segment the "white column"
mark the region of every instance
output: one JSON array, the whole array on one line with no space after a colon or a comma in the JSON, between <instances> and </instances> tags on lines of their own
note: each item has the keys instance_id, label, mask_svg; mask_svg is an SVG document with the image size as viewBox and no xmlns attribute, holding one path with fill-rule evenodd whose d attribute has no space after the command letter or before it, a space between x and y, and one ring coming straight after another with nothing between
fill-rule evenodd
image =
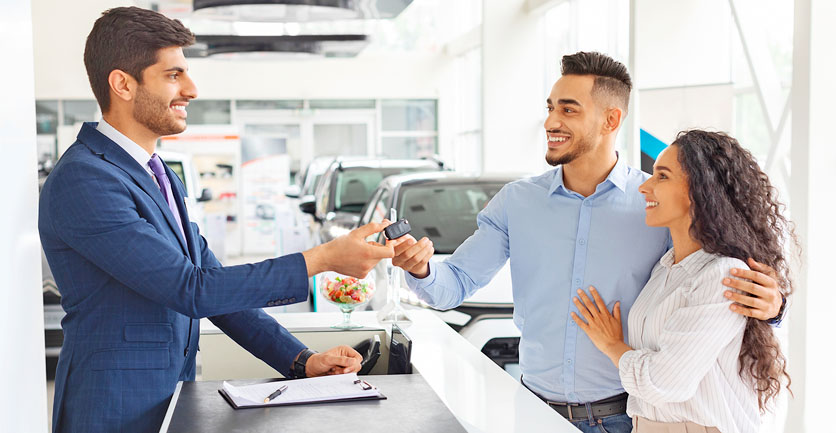
<instances>
[{"instance_id":1,"label":"white column","mask_svg":"<svg viewBox=\"0 0 836 433\"><path fill-rule=\"evenodd\" d=\"M0 109L0 145L4 161L0 176L0 182L3 186L5 207L0 214L0 316L0 342L2 353L0 357L0 371L3 375L3 391L0 395L0 415L4 431L17 432L47 432L44 328L41 281L40 246L37 229L37 198L38 194L34 97L33 38L30 0L0 0L0 45L4 60L0 73L0 95L4 96Z\"/></svg>"},{"instance_id":2,"label":"white column","mask_svg":"<svg viewBox=\"0 0 836 433\"><path fill-rule=\"evenodd\" d=\"M832 185L832 174L836 161L836 148L833 144L832 118L836 89L833 79L836 62L832 49L832 41L836 39L836 28L832 24L836 17L836 4L831 0L795 0L795 15L792 118L791 214L802 242L803 264L797 279L797 291L790 312L791 316L789 346L790 366L795 397L791 402L785 432L812 432L833 430L828 417L836 375L832 360L833 333L832 310L836 302L836 284L831 274L836 227L832 222L836 209L836 197Z\"/></svg>"},{"instance_id":3,"label":"white column","mask_svg":"<svg viewBox=\"0 0 836 433\"><path fill-rule=\"evenodd\" d=\"M557 62L561 59L544 59L543 38L539 28L541 15L529 13L525 0L509 0L495 1L485 0L483 4L482 41L483 142L482 167L484 172L539 172L545 166L544 159L546 145L543 127L547 95L543 94L542 79L545 61Z\"/></svg>"}]
</instances>

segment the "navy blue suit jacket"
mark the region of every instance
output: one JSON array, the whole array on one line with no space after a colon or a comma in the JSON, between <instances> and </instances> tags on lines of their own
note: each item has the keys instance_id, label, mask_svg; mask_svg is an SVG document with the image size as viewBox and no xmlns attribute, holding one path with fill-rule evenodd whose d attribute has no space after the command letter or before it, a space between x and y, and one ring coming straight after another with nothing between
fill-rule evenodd
<instances>
[{"instance_id":1,"label":"navy blue suit jacket","mask_svg":"<svg viewBox=\"0 0 836 433\"><path fill-rule=\"evenodd\" d=\"M54 432L157 432L178 380L194 380L200 318L207 317L240 345L287 376L293 359L305 346L263 311L261 307L305 301L308 294L307 266L301 253L253 264L223 267L213 255L194 223L190 223L184 203L184 188L178 177L166 167L187 238L184 242L166 202L152 177L123 149L95 129L96 123L85 123L75 143L66 151L44 184L40 198L39 231L45 254L62 296L64 340L56 373L53 424Z\"/></svg>"}]
</instances>

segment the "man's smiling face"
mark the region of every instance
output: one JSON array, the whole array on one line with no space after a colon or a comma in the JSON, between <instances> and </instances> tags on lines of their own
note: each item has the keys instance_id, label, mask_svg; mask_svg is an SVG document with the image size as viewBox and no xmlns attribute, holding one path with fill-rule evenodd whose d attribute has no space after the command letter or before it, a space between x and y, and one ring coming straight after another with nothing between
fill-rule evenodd
<instances>
[{"instance_id":1,"label":"man's smiling face","mask_svg":"<svg viewBox=\"0 0 836 433\"><path fill-rule=\"evenodd\" d=\"M603 120L601 110L593 99L592 93L595 77L591 75L564 75L554 85L547 101L548 116L544 124L548 148L546 159L549 164L553 166L568 163L583 155L595 147L600 139L596 133L600 131Z\"/></svg>"},{"instance_id":2,"label":"man's smiling face","mask_svg":"<svg viewBox=\"0 0 836 433\"><path fill-rule=\"evenodd\" d=\"M190 100L197 97L197 88L188 74L188 67L181 47L169 47L158 50L157 55L157 62L145 69L142 73L142 83L137 88L133 109L133 115L134 119L156 135L161 136L176 134L185 131L187 114L186 108Z\"/></svg>"}]
</instances>

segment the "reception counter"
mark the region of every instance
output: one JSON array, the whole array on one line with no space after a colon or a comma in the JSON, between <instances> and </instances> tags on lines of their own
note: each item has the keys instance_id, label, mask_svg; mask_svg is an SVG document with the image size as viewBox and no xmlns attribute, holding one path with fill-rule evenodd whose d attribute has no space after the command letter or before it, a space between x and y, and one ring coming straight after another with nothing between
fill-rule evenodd
<instances>
[{"instance_id":1,"label":"reception counter","mask_svg":"<svg viewBox=\"0 0 836 433\"><path fill-rule=\"evenodd\" d=\"M502 433L562 432L573 433L578 430L447 325L431 310L408 310L411 321L398 324L412 341L412 364L414 369L467 432ZM207 320L201 322L200 362L203 374L197 380L216 380L273 378L281 376L262 362L238 347ZM288 313L273 315L276 319L310 347L320 350L338 344L353 344L376 333L385 333L392 325L378 323L376 312L357 312L352 315L353 320L365 326L359 330L335 332L327 327L341 319L340 313ZM166 432L179 401L183 385L179 385L169 406L161 431ZM381 360L388 356L388 337L381 349ZM371 373L385 374L385 370L376 367ZM256 416L265 409L246 410ZM216 410L234 410L227 405L221 405ZM374 384L374 375L368 379ZM387 389L381 385L384 395ZM316 417L310 421L316 424Z\"/></svg>"}]
</instances>

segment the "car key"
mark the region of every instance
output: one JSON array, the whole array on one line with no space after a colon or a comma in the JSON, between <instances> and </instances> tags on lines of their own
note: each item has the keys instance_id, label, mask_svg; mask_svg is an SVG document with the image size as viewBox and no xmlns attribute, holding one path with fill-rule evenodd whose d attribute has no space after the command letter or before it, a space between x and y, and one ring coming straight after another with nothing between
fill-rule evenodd
<instances>
[{"instance_id":1,"label":"car key","mask_svg":"<svg viewBox=\"0 0 836 433\"><path fill-rule=\"evenodd\" d=\"M411 231L411 227L406 219L402 219L388 226L384 229L384 233L387 239L392 240L396 239L403 236L407 234ZM397 216L396 211L393 207L390 211L390 216L394 222Z\"/></svg>"}]
</instances>

